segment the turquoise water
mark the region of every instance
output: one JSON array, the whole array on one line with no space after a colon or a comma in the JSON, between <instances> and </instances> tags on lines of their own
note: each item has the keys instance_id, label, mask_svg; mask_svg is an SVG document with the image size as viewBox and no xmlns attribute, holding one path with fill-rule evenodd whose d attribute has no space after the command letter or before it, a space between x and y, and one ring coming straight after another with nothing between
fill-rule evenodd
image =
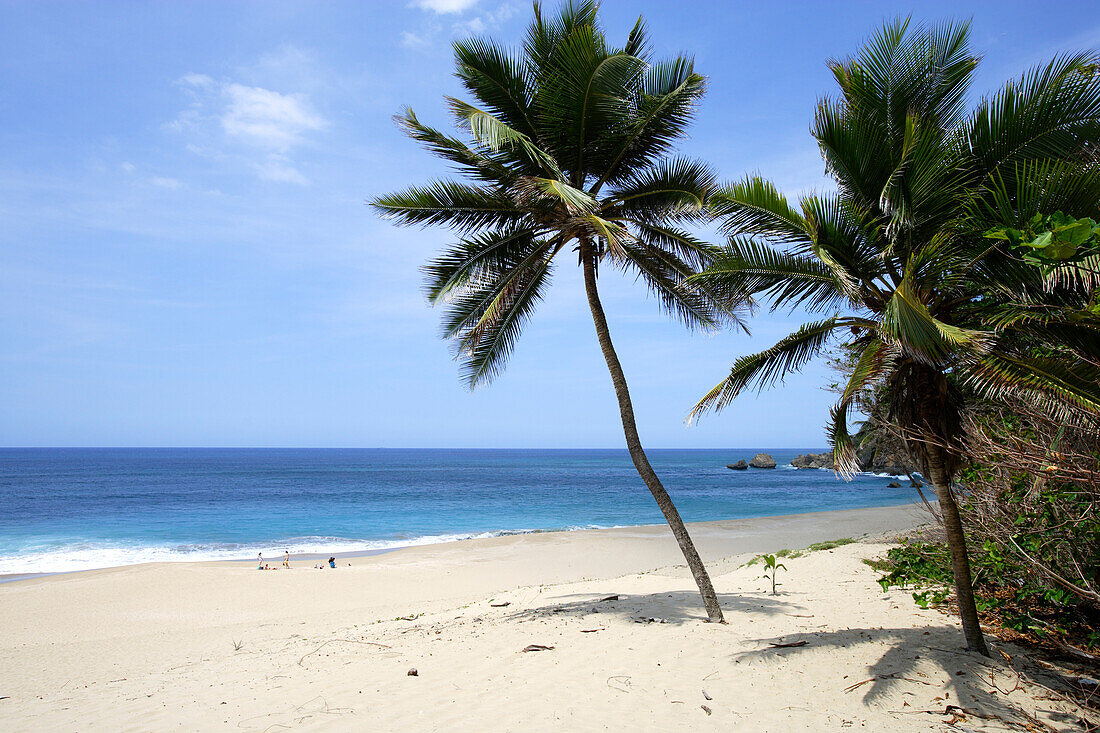
<instances>
[{"instance_id":1,"label":"turquoise water","mask_svg":"<svg viewBox=\"0 0 1100 733\"><path fill-rule=\"evenodd\" d=\"M243 558L291 553L322 553L376 549L519 532L655 524L664 520L623 450L143 449L0 449L0 574L67 571L151 561ZM687 522L902 504L919 500L914 488L887 489L888 478L861 474L848 483L823 470L795 470L786 464L801 450L734 449L730 450L652 450L649 457ZM730 471L725 464L753 456L759 450L770 452L781 466L774 470Z\"/></svg>"}]
</instances>

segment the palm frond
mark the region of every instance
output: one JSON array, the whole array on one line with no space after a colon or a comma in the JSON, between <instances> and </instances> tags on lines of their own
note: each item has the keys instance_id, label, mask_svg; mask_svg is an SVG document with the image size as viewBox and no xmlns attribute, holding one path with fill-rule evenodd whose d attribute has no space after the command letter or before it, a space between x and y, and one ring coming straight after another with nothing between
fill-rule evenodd
<instances>
[{"instance_id":1,"label":"palm frond","mask_svg":"<svg viewBox=\"0 0 1100 733\"><path fill-rule=\"evenodd\" d=\"M529 212L511 198L497 189L475 186L448 181L439 181L423 186L414 186L404 191L379 197L372 200L371 205L384 218L394 220L401 225L445 225L462 232L485 228L498 228L521 224Z\"/></svg>"},{"instance_id":2,"label":"palm frond","mask_svg":"<svg viewBox=\"0 0 1100 733\"><path fill-rule=\"evenodd\" d=\"M460 171L484 182L506 183L515 175L503 162L480 151L473 150L461 141L429 126L421 124L411 108L406 108L403 113L394 117L395 123L409 136L419 142L431 152L457 165Z\"/></svg>"},{"instance_id":3,"label":"palm frond","mask_svg":"<svg viewBox=\"0 0 1100 733\"><path fill-rule=\"evenodd\" d=\"M445 302L455 291L459 291L471 281L482 282L504 275L518 263L527 258L534 247L539 246L534 229L524 227L510 227L461 240L442 254L434 258L421 268L426 278L425 293L431 303Z\"/></svg>"},{"instance_id":4,"label":"palm frond","mask_svg":"<svg viewBox=\"0 0 1100 733\"><path fill-rule=\"evenodd\" d=\"M721 230L740 236L765 238L771 242L789 244L808 250L812 247L812 238L802 215L794 210L772 182L756 176L748 176L741 181L715 191L709 201L709 208L712 215L722 220Z\"/></svg>"},{"instance_id":5,"label":"palm frond","mask_svg":"<svg viewBox=\"0 0 1100 733\"><path fill-rule=\"evenodd\" d=\"M534 138L536 134L530 108L532 103L530 82L522 61L490 40L483 38L472 38L453 43L456 63L456 74L465 88L484 104L491 114L528 138Z\"/></svg>"},{"instance_id":6,"label":"palm frond","mask_svg":"<svg viewBox=\"0 0 1100 733\"><path fill-rule=\"evenodd\" d=\"M838 285L833 270L816 258L788 253L758 242L734 237L707 269L693 277L692 281L724 293L766 297L772 301L772 309L804 307L812 311L838 307L848 302L848 298Z\"/></svg>"},{"instance_id":7,"label":"palm frond","mask_svg":"<svg viewBox=\"0 0 1100 733\"><path fill-rule=\"evenodd\" d=\"M998 171L1007 178L1017 163L1030 160L1079 160L1100 138L1100 52L1090 51L1059 56L1043 67L1036 68L1006 86L994 96L981 102L967 125L965 141L974 173L981 181Z\"/></svg>"},{"instance_id":8,"label":"palm frond","mask_svg":"<svg viewBox=\"0 0 1100 733\"><path fill-rule=\"evenodd\" d=\"M542 150L526 135L510 126L493 115L456 98L447 98L452 111L456 118L467 125L475 139L492 150L508 149L517 154L524 163L551 176L560 177L560 171L554 158Z\"/></svg>"},{"instance_id":9,"label":"palm frond","mask_svg":"<svg viewBox=\"0 0 1100 733\"><path fill-rule=\"evenodd\" d=\"M806 324L768 349L758 353L740 357L734 363L728 376L705 395L689 412L689 421L711 410L720 411L745 389L752 385L758 390L764 389L781 380L788 374L799 370L822 350L834 330L850 325L845 321L836 317Z\"/></svg>"},{"instance_id":10,"label":"palm frond","mask_svg":"<svg viewBox=\"0 0 1100 733\"><path fill-rule=\"evenodd\" d=\"M615 215L656 222L664 222L697 216L702 210L710 193L714 189L715 175L711 166L701 162L683 158L667 159L636 173L616 186L609 194L603 207Z\"/></svg>"},{"instance_id":11,"label":"palm frond","mask_svg":"<svg viewBox=\"0 0 1100 733\"><path fill-rule=\"evenodd\" d=\"M954 350L964 347L970 350L981 350L989 341L988 334L947 324L933 317L910 281L906 278L894 292L882 314L879 330L883 337L896 344L909 355L926 364L941 366Z\"/></svg>"}]
</instances>

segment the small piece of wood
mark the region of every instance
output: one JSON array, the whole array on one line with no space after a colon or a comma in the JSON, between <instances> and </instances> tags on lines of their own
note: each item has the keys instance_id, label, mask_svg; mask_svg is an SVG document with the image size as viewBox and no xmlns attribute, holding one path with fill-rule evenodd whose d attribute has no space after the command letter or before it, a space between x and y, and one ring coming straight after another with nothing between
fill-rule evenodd
<instances>
[{"instance_id":1,"label":"small piece of wood","mask_svg":"<svg viewBox=\"0 0 1100 733\"><path fill-rule=\"evenodd\" d=\"M501 602L499 603L490 603L489 605L492 607L498 608L502 607L506 607L510 605L510 602Z\"/></svg>"},{"instance_id":2,"label":"small piece of wood","mask_svg":"<svg viewBox=\"0 0 1100 733\"><path fill-rule=\"evenodd\" d=\"M551 650L555 647L551 646L535 644L531 644L522 649L522 652L534 652L538 651Z\"/></svg>"},{"instance_id":3,"label":"small piece of wood","mask_svg":"<svg viewBox=\"0 0 1100 733\"><path fill-rule=\"evenodd\" d=\"M787 643L770 643L770 647L775 648L792 648L805 646L808 642L804 640L795 642Z\"/></svg>"},{"instance_id":4,"label":"small piece of wood","mask_svg":"<svg viewBox=\"0 0 1100 733\"><path fill-rule=\"evenodd\" d=\"M615 601L620 600L620 596L617 594L611 595L601 598L598 602L604 602Z\"/></svg>"},{"instance_id":5,"label":"small piece of wood","mask_svg":"<svg viewBox=\"0 0 1100 733\"><path fill-rule=\"evenodd\" d=\"M709 716L712 715L712 709L705 705L700 705L701 709Z\"/></svg>"},{"instance_id":6,"label":"small piece of wood","mask_svg":"<svg viewBox=\"0 0 1100 733\"><path fill-rule=\"evenodd\" d=\"M702 689L702 694L707 701L711 701L713 699L708 693L705 689L703 691Z\"/></svg>"},{"instance_id":7,"label":"small piece of wood","mask_svg":"<svg viewBox=\"0 0 1100 733\"><path fill-rule=\"evenodd\" d=\"M593 633L598 632L604 630L604 627L598 627L600 628L582 629L581 628L580 633Z\"/></svg>"}]
</instances>

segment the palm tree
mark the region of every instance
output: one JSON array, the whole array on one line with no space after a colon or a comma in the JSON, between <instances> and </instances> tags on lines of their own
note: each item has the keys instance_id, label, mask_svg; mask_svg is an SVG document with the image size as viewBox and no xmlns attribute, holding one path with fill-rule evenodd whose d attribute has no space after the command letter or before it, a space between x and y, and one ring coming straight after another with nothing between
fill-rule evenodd
<instances>
[{"instance_id":1,"label":"palm tree","mask_svg":"<svg viewBox=\"0 0 1100 733\"><path fill-rule=\"evenodd\" d=\"M635 275L647 284L662 306L690 327L713 328L738 315L730 303L712 298L706 287L686 287L685 280L712 262L715 250L691 234L687 227L700 218L715 178L710 168L697 161L669 157L670 148L685 132L704 89L704 78L694 72L691 58L651 61L645 25L640 18L621 49L609 45L598 23L596 2L570 2L554 17L545 17L537 2L522 50L516 53L482 37L455 43L457 76L476 104L448 97L449 106L468 139L462 140L422 124L410 109L396 120L410 136L463 172L470 182L440 181L374 199L373 206L383 215L405 225L445 225L459 234L459 241L425 266L428 299L448 306L442 324L445 337L453 341L471 389L499 374L522 328L545 293L559 254L575 251L597 335L619 403L626 444L637 471L659 505L696 580L711 622L724 621L712 583L678 512L650 464L640 442L627 383L613 345L598 290L598 269L603 263Z\"/></svg>"},{"instance_id":2,"label":"palm tree","mask_svg":"<svg viewBox=\"0 0 1100 733\"><path fill-rule=\"evenodd\" d=\"M982 236L994 223L1021 228L1037 214L1059 211L1091 215L1100 200L1097 142L1100 138L1100 78L1097 53L1065 55L1009 84L968 112L965 93L978 61L969 51L967 22L910 29L908 20L886 24L852 60L830 62L841 95L819 102L812 129L837 192L802 196L794 207L768 181L751 176L712 195L711 205L730 237L726 250L697 283L715 291L769 298L776 307L799 307L824 315L759 353L737 359L728 375L695 406L692 416L723 407L749 386L770 386L817 355L834 335L845 335L858 355L827 428L838 469L849 475L856 470L847 420L854 398L868 385L883 385L889 400L889 417L905 436L908 449L935 488L951 554L955 589L968 649L988 655L975 608L968 554L952 483L963 458L960 412L967 394L995 400L1012 395L1060 409L1067 415L1100 411L1100 320L1084 318L1081 279L1036 268L1003 240Z\"/></svg>"}]
</instances>

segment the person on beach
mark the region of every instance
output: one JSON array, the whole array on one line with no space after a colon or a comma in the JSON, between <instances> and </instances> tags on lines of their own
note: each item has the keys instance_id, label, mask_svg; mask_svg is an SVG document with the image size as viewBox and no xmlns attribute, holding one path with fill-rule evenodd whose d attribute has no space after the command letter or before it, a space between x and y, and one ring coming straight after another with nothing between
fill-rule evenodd
<instances>
[{"instance_id":1,"label":"person on beach","mask_svg":"<svg viewBox=\"0 0 1100 733\"><path fill-rule=\"evenodd\" d=\"M335 568L335 557L333 556L334 557L330 557L328 561L330 568Z\"/></svg>"},{"instance_id":2,"label":"person on beach","mask_svg":"<svg viewBox=\"0 0 1100 733\"><path fill-rule=\"evenodd\" d=\"M264 568L264 563L262 555L262 551L258 554L258 567L257 569L263 570Z\"/></svg>"},{"instance_id":3,"label":"person on beach","mask_svg":"<svg viewBox=\"0 0 1100 733\"><path fill-rule=\"evenodd\" d=\"M289 552L288 550L285 550L285 554L283 564L284 569L289 569L289 561L290 557Z\"/></svg>"}]
</instances>

